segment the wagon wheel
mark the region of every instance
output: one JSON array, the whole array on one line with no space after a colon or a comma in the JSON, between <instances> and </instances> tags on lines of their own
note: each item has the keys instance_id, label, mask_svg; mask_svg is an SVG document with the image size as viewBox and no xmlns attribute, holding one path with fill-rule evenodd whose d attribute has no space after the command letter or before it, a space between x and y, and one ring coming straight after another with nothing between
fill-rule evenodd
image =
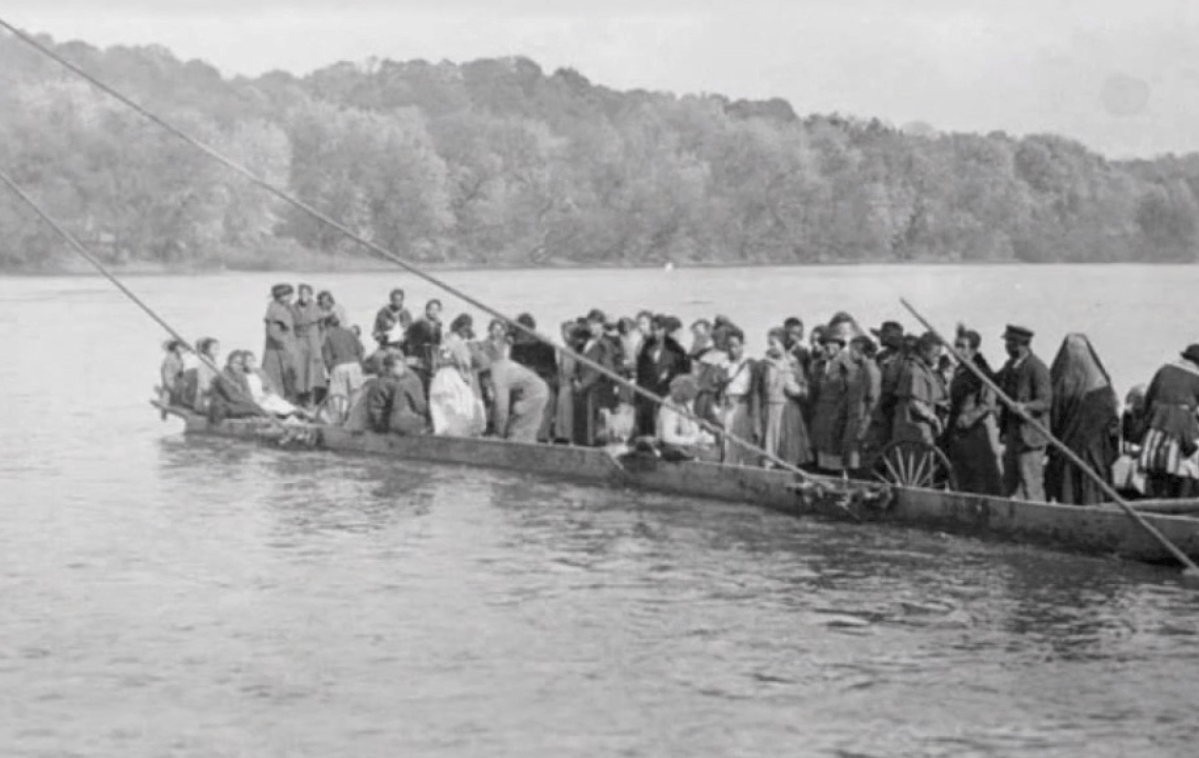
<instances>
[{"instance_id":1,"label":"wagon wheel","mask_svg":"<svg viewBox=\"0 0 1199 758\"><path fill-rule=\"evenodd\" d=\"M903 440L888 444L879 454L872 467L873 476L880 481L896 486L940 490L956 490L957 484L952 465L949 460L939 448L921 441Z\"/></svg>"}]
</instances>

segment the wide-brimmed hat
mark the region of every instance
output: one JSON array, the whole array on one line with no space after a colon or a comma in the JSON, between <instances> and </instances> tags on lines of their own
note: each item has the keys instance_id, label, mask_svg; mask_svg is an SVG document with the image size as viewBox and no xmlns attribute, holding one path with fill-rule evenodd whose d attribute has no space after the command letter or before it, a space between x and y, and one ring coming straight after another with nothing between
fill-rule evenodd
<instances>
[{"instance_id":1,"label":"wide-brimmed hat","mask_svg":"<svg viewBox=\"0 0 1199 758\"><path fill-rule=\"evenodd\" d=\"M1009 340L1023 344L1028 344L1034 336L1034 332L1028 328L1009 324L1002 335L1002 339Z\"/></svg>"},{"instance_id":2,"label":"wide-brimmed hat","mask_svg":"<svg viewBox=\"0 0 1199 758\"><path fill-rule=\"evenodd\" d=\"M902 338L904 335L904 329L902 325L894 321L884 321L877 330L873 328L869 331L877 338L882 339L892 337Z\"/></svg>"},{"instance_id":3,"label":"wide-brimmed hat","mask_svg":"<svg viewBox=\"0 0 1199 758\"><path fill-rule=\"evenodd\" d=\"M1196 364L1199 364L1199 344L1190 344L1181 354L1182 358Z\"/></svg>"}]
</instances>

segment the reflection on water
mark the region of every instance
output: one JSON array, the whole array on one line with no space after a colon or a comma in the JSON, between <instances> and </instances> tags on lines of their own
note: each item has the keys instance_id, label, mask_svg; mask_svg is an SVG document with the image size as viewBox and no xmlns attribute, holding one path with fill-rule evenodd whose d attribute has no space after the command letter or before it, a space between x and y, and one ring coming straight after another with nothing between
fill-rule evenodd
<instances>
[{"instance_id":1,"label":"reflection on water","mask_svg":"<svg viewBox=\"0 0 1199 758\"><path fill-rule=\"evenodd\" d=\"M421 756L708 755L941 756L1193 756L1199 730L1192 706L1199 694L1199 602L1162 569L915 531L792 519L753 508L575 485L516 473L272 449L227 441L185 439L146 405L159 337L136 313L88 280L0 280L0 334L17 359L0 364L5 420L20 432L0 437L0 691L5 692L0 738L4 756ZM138 280L133 283L190 334L214 333L231 347L255 344L268 277ZM728 284L729 272L698 272L672 306L684 318L711 310L721 292L769 290L732 314L755 330L789 307L788 287L824 310L829 293L783 275ZM489 279L493 299L552 318L578 308L566 273L559 286L530 287L527 272ZM393 280L340 276L332 284L352 313L366 314ZM929 279L942 284L940 309L972 308L984 284L947 268ZM849 307L870 320L882 285L855 269L842 277L865 294ZM631 310L666 291L653 281L644 287L608 288L625 300L608 310ZM48 358L71 344L88 372L62 371ZM223 288L221 311L211 309L211 288ZM1083 287L1074 313L1090 313Z\"/></svg>"}]
</instances>

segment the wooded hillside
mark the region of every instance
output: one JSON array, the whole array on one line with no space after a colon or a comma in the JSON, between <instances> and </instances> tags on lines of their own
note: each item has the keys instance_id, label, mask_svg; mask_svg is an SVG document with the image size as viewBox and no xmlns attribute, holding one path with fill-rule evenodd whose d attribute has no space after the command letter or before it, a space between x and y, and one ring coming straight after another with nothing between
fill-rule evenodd
<instances>
[{"instance_id":1,"label":"wooded hillside","mask_svg":"<svg viewBox=\"0 0 1199 758\"><path fill-rule=\"evenodd\" d=\"M377 242L417 261L468 265L632 265L664 262L762 263L950 261L1195 261L1199 255L1199 155L1115 163L1064 137L955 134L910 135L886 124L831 115L797 115L785 101L751 102L604 88L571 69L548 74L527 58L482 60L464 64L378 61L336 64L303 78L275 72L256 79L226 79L203 61L181 62L162 47L99 49L73 41L56 45L63 54L132 97ZM275 267L363 256L335 233L284 206L11 38L0 36L0 162L93 248L112 261L190 267ZM15 200L0 198L0 269L52 269L68 255L60 241Z\"/></svg>"}]
</instances>

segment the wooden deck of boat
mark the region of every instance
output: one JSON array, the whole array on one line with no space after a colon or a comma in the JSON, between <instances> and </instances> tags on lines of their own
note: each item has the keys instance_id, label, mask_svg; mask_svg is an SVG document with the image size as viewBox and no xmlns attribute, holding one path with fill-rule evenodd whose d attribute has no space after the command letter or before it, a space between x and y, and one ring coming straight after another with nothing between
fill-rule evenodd
<instances>
[{"instance_id":1,"label":"wooden deck of boat","mask_svg":"<svg viewBox=\"0 0 1199 758\"><path fill-rule=\"evenodd\" d=\"M409 437L350 432L334 427L319 427L321 449L446 464L459 464L520 471L598 484L761 506L796 515L845 516L845 512L826 497L799 494L795 491L796 477L786 472L694 462L674 463L648 456L616 457L603 449L514 443L492 439L437 437ZM1115 506L1084 507L1021 501L937 490L894 488L891 506L883 510L855 503L849 505L860 521L893 524L1037 544L1153 562L1170 561L1164 549ZM1199 519L1184 515L1145 513L1145 518L1186 553L1199 559ZM187 433L255 440L263 435L264 427L261 421L228 421L215 427L199 416L177 412L187 423Z\"/></svg>"}]
</instances>

